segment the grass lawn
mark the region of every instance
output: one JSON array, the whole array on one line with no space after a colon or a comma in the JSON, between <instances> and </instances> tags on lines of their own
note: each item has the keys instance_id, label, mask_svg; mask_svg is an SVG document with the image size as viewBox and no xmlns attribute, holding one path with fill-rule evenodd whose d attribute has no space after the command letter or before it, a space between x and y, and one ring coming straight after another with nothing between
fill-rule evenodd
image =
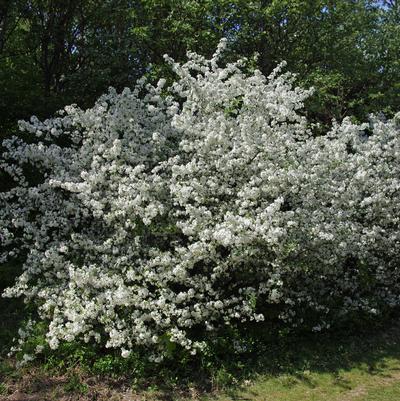
<instances>
[{"instance_id":1,"label":"grass lawn","mask_svg":"<svg viewBox=\"0 0 400 401\"><path fill-rule=\"evenodd\" d=\"M393 326L377 333L368 335L353 336L342 339L329 339L324 344L323 339L314 345L309 342L298 344L298 348L293 349L294 364L289 362L277 375L266 372L256 373L254 379L246 382L237 389L224 390L219 394L201 398L208 401L237 401L241 400L262 401L378 401L395 401L400 400L400 327Z\"/></svg>"},{"instance_id":2,"label":"grass lawn","mask_svg":"<svg viewBox=\"0 0 400 401\"><path fill-rule=\"evenodd\" d=\"M131 387L129 381L112 379L90 375L80 370L79 366L72 367L63 372L54 373L39 365L17 369L13 368L12 361L4 360L1 369L2 382L0 386L0 401L84 401L145 401L179 401L197 400L206 401L323 401L400 401L400 326L393 321L391 325L373 333L365 333L344 337L321 335L318 339L304 338L287 343L280 348L275 348L243 368L243 372L247 379L236 380L232 375L233 384L222 384L218 375L228 375L226 371L218 372L213 382L208 390L201 389L195 384L183 387L179 385L164 387L157 385L157 380L148 385L139 388Z\"/></svg>"},{"instance_id":3,"label":"grass lawn","mask_svg":"<svg viewBox=\"0 0 400 401\"><path fill-rule=\"evenodd\" d=\"M232 368L229 364L218 369L211 381L204 383L204 379L196 380L197 371L189 375L192 379L184 384L178 381L165 385L155 377L140 386L132 386L133 380L97 376L82 369L79 363L56 369L48 363L35 364L27 367L16 368L13 360L6 356L6 352L26 311L24 305L17 300L0 299L0 401L182 401L196 400L207 401L387 401L400 401L400 320L396 318L382 326L358 331L352 330L308 336L288 338L269 344L258 354L243 360L243 365ZM15 267L6 265L0 268L0 286L4 288L12 283Z\"/></svg>"}]
</instances>

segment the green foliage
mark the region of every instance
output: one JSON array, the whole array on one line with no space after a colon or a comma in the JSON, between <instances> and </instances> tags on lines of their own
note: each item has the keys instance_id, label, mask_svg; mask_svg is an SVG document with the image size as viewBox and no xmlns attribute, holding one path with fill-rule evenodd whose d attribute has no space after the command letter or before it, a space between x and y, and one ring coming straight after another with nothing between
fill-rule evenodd
<instances>
[{"instance_id":1,"label":"green foliage","mask_svg":"<svg viewBox=\"0 0 400 401\"><path fill-rule=\"evenodd\" d=\"M360 325L350 330L346 327L334 333L311 334L272 332L270 327L248 327L241 329L228 328L209 338L206 352L200 357L189 355L174 347L174 359L168 358L159 364L149 363L147 354L138 350L125 359L113 351L78 342L64 343L55 351L46 348L25 370L39 369L48 375L67 376L67 382L62 385L64 392L82 396L89 394L89 388L85 379L91 375L123 381L139 391L146 390L146 394L169 394L177 400L177 392L187 388L196 388L202 391L211 389L221 391L220 400L228 400L243 394L262 397L271 393L278 399L302 400L309 391L317 391L316 401L324 388L324 399L340 399L340 395L351 388L344 385L356 386L365 382L372 383L371 396L378 394L379 378L384 373L390 374L397 369L400 352L398 338L398 327L389 328L385 325ZM4 362L0 367L0 380L19 380L18 375L23 374L24 370L19 370ZM37 324L28 340L26 351L31 351L43 343L43 327ZM389 396L375 399L390 400L389 395L397 394L398 389L389 385L386 392ZM241 385L248 382L252 384L248 390ZM6 392L8 387L5 383L0 390Z\"/></svg>"},{"instance_id":2,"label":"green foliage","mask_svg":"<svg viewBox=\"0 0 400 401\"><path fill-rule=\"evenodd\" d=\"M68 382L64 385L64 389L68 392L82 394L86 394L88 391L88 385L82 382L80 378L77 374L73 374L68 378Z\"/></svg>"},{"instance_id":3,"label":"green foliage","mask_svg":"<svg viewBox=\"0 0 400 401\"><path fill-rule=\"evenodd\" d=\"M209 367L207 379L203 373L205 369L198 365L186 365L186 375L177 376L175 368L163 363L151 372L147 370L148 376L143 380L134 380L138 375L125 366L125 375L131 374L131 380L119 381L112 370L116 365L119 357L107 356L100 357L102 369L89 371L77 365L68 369L60 369L55 372L41 369L40 365L25 367L17 370L8 368L4 369L0 366L0 394L5 395L12 392L13 383L22 382L21 374L29 377L32 387L26 386L27 380L20 389L32 396L37 396L36 392L44 389L37 384L53 385L52 392L61 398L61 393L66 398L88 400L101 399L100 394L92 392L92 384L104 383L102 390L110 390L110 385L117 385L123 395L127 386L131 387L134 397L153 400L166 399L183 400L195 399L221 401L230 401L234 399L263 400L267 397L278 401L327 400L333 401L347 399L358 393L357 399L368 401L393 401L399 394L398 378L400 355L399 326L369 327L361 332L341 331L333 334L283 337L274 342L270 341L259 345L248 355L232 356L229 348L219 355L224 358ZM66 377L67 381L51 380L52 373L56 377ZM105 376L109 376L108 371L114 379L109 382ZM215 390L208 396L208 390ZM229 345L229 337L224 342Z\"/></svg>"},{"instance_id":4,"label":"green foliage","mask_svg":"<svg viewBox=\"0 0 400 401\"><path fill-rule=\"evenodd\" d=\"M2 383L0 383L0 395L6 395L7 393L7 387Z\"/></svg>"},{"instance_id":5,"label":"green foliage","mask_svg":"<svg viewBox=\"0 0 400 401\"><path fill-rule=\"evenodd\" d=\"M126 0L69 0L63 3L53 0L25 2L18 0L3 2L0 8L0 82L3 91L0 100L0 136L10 135L15 129L16 119L28 118L33 114L43 117L72 102L87 107L111 85L118 89L132 85L137 78L145 74L152 80L171 74L162 57L166 52L177 61L183 60L188 49L210 56L221 37L227 37L231 44L231 59L259 54L258 66L266 75L282 60L288 61L288 69L298 73L300 81L307 86L315 86L316 94L312 101L312 117L325 125L330 119L353 115L362 120L369 113L382 111L390 115L399 109L400 73L400 8L398 2L354 1L256 0L252 1L236 0L172 0L144 0L136 3Z\"/></svg>"},{"instance_id":6,"label":"green foliage","mask_svg":"<svg viewBox=\"0 0 400 401\"><path fill-rule=\"evenodd\" d=\"M18 328L22 321L29 312L29 305L24 305L21 299L8 299L0 298L0 311L1 315L0 328L0 357L8 353L11 346L13 338L17 336ZM15 279L20 273L21 269L19 263L8 263L0 266L0 293L5 288L12 285Z\"/></svg>"},{"instance_id":7,"label":"green foliage","mask_svg":"<svg viewBox=\"0 0 400 401\"><path fill-rule=\"evenodd\" d=\"M139 378L144 377L145 363L141 358L134 354L127 358L123 358L119 356L109 354L100 357L95 360L91 366L90 371L96 374L112 377L120 377L129 372L134 377Z\"/></svg>"}]
</instances>

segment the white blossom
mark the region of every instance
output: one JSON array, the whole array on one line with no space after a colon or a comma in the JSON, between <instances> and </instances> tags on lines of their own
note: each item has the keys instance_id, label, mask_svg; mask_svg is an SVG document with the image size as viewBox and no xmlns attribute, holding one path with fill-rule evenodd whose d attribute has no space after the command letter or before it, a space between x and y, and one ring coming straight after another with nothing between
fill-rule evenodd
<instances>
[{"instance_id":1,"label":"white blossom","mask_svg":"<svg viewBox=\"0 0 400 401\"><path fill-rule=\"evenodd\" d=\"M125 89L120 95L112 88L88 111L69 105L57 116L42 122L35 118L19 124L27 140L16 137L5 140L0 167L15 180L15 187L0 194L0 234L3 248L2 261L17 255L26 256L23 271L14 286L5 291L5 296L22 296L37 304L40 317L49 322L47 337L50 348L57 348L62 341L93 340L119 350L124 358L137 346L149 347L151 360L161 362L168 342L176 343L194 354L203 350L206 343L193 339L193 332L212 332L220 326L267 319L269 308L279 309L279 318L290 324L309 323L317 332L357 309L374 315L385 308L400 305L400 270L397 263L400 252L400 148L399 117L384 122L372 117L370 124L356 125L348 119L334 125L326 135L315 137L305 116L299 112L312 91L294 87L294 77L278 66L268 78L258 72L244 74L241 61L220 66L220 58L226 43L222 41L211 61L191 52L186 64L171 63L178 80L168 88L164 79L153 87L141 79L133 90ZM26 176L27 167L36 172L35 184ZM313 323L304 320L313 311Z\"/></svg>"}]
</instances>

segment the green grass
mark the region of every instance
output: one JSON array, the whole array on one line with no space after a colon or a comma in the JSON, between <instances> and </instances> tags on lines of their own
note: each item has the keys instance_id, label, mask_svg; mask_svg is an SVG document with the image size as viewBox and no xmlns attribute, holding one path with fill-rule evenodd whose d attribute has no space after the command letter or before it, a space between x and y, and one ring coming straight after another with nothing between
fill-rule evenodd
<instances>
[{"instance_id":1,"label":"green grass","mask_svg":"<svg viewBox=\"0 0 400 401\"><path fill-rule=\"evenodd\" d=\"M201 396L202 401L237 401L241 400L262 401L393 401L400 400L400 325L393 325L389 328L382 328L374 333L368 332L353 334L348 337L343 333L339 336L324 336L313 339L302 339L287 345L275 353L273 352L265 358L265 365L262 366L263 357L257 362L258 368L254 370L253 376L237 385L226 388L216 394Z\"/></svg>"},{"instance_id":2,"label":"green grass","mask_svg":"<svg viewBox=\"0 0 400 401\"><path fill-rule=\"evenodd\" d=\"M240 390L228 391L214 397L204 397L203 400L227 401L240 400L265 401L318 401L322 400L331 401L357 400L370 401L395 401L400 399L400 380L398 360L387 359L382 361L386 366L378 373L374 374L368 373L366 368L361 366L348 370L340 370L336 372L300 372L296 374L283 374L275 377L271 376L261 376L255 379L252 384Z\"/></svg>"}]
</instances>

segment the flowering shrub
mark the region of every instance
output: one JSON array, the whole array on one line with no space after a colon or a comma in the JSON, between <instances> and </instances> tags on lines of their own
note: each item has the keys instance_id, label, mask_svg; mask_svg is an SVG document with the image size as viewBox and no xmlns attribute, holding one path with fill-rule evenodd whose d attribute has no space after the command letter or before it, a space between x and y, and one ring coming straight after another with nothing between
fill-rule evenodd
<instances>
[{"instance_id":1,"label":"flowering shrub","mask_svg":"<svg viewBox=\"0 0 400 401\"><path fill-rule=\"evenodd\" d=\"M40 317L49 323L47 339L53 349L62 341L93 340L120 350L125 357L138 345L147 346L153 360L159 361L176 343L192 353L203 350L207 334L223 326L277 318L291 325L306 325L318 331L358 311L377 314L400 303L400 202L400 140L398 120L383 121L373 118L369 124L357 125L346 119L324 136L314 137L306 118L299 111L311 91L293 87L294 77L278 68L267 78L258 71L245 75L242 61L221 67L217 64L225 42L221 43L211 61L190 52L189 61L181 66L169 59L178 79L168 88L163 80L154 87L141 80L133 90L126 89L119 95L112 89L87 111L69 105L57 117L41 122L35 118L20 124L27 141L14 137L5 141L1 167L14 178L15 187L1 194L0 225L4 260L19 254L26 256L24 270L14 286L6 291L5 296L23 296L37 305Z\"/></svg>"}]
</instances>

